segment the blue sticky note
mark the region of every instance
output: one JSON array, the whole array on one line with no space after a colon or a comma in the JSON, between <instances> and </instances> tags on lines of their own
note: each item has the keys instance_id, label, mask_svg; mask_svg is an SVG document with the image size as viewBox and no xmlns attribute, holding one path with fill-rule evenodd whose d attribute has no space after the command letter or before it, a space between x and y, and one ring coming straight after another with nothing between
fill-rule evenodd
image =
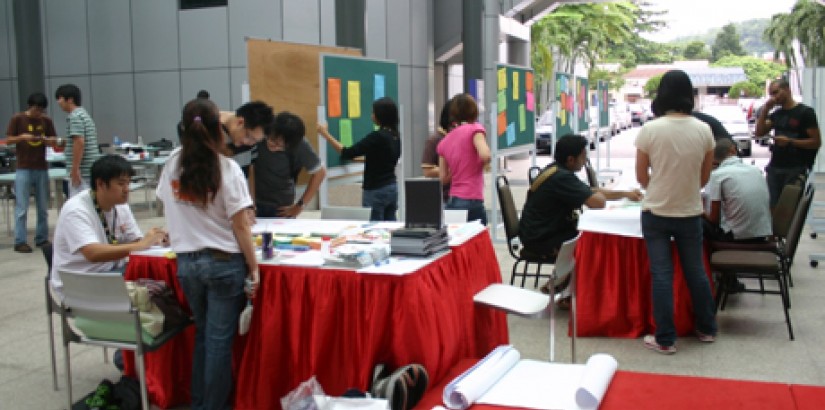
<instances>
[{"instance_id":1,"label":"blue sticky note","mask_svg":"<svg viewBox=\"0 0 825 410\"><path fill-rule=\"evenodd\" d=\"M381 74L374 74L374 101L385 96L385 76Z\"/></svg>"},{"instance_id":2,"label":"blue sticky note","mask_svg":"<svg viewBox=\"0 0 825 410\"><path fill-rule=\"evenodd\" d=\"M512 122L508 124L506 134L506 141L508 146L512 146L515 142L516 138L516 131L515 124L516 123Z\"/></svg>"}]
</instances>

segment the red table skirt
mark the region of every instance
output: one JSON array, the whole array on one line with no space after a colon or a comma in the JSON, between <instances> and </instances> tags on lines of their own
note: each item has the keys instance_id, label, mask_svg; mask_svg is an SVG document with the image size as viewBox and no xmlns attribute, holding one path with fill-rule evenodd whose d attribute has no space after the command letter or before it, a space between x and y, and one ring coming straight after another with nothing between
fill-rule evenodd
<instances>
[{"instance_id":1,"label":"red table skirt","mask_svg":"<svg viewBox=\"0 0 825 410\"><path fill-rule=\"evenodd\" d=\"M583 232L576 246L577 327L579 336L601 336L634 338L653 333L655 328L652 311L651 277L646 246L643 239L588 232ZM673 249L674 271L674 321L678 335L690 335L693 328L693 317L689 291L685 282L677 253L674 245ZM707 275L712 278L706 251L704 257Z\"/></svg>"},{"instance_id":2,"label":"red table skirt","mask_svg":"<svg viewBox=\"0 0 825 410\"><path fill-rule=\"evenodd\" d=\"M315 375L327 394L340 395L348 388L367 389L375 363L386 363L393 367L411 363L423 363L433 381L440 381L461 358L482 356L498 345L508 342L506 316L499 311L475 306L472 300L473 295L491 283L501 283L499 267L488 232L484 232L417 272L402 276L357 274L352 271L261 265L261 289L255 303L252 325L248 334L237 338L234 347L234 363L236 382L235 409L280 408L280 398L303 381ZM158 351L147 355L147 376L151 402L164 408L189 403L189 385L194 329L190 329ZM128 265L126 278L150 277L167 280L185 304L175 276L176 262L165 258L132 256ZM128 362L127 371L134 375L133 363Z\"/></svg>"},{"instance_id":3,"label":"red table skirt","mask_svg":"<svg viewBox=\"0 0 825 410\"><path fill-rule=\"evenodd\" d=\"M623 371L617 371L599 408L601 410L622 410L626 409L643 410L658 410L664 408L671 410L720 409L778 410L791 409L821 409L825 398L825 387L796 385L781 383L746 381L700 377L668 375ZM465 359L458 363L449 373L443 381L433 386L415 408L423 410L430 410L434 406L442 404L442 396L444 388L448 382L476 363L478 359ZM509 407L477 404L470 407L471 410L501 410Z\"/></svg>"}]
</instances>

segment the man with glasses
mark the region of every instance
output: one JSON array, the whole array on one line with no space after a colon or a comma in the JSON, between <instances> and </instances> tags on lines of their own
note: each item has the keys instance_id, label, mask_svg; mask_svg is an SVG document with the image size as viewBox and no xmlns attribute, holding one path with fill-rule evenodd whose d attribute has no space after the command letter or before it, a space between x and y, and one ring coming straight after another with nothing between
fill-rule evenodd
<instances>
[{"instance_id":1,"label":"man with glasses","mask_svg":"<svg viewBox=\"0 0 825 410\"><path fill-rule=\"evenodd\" d=\"M43 93L37 92L29 96L27 102L28 107L26 111L17 114L12 117L7 128L7 144L16 144L16 158L17 162L14 189L17 196L15 211L15 240L14 251L24 253L31 253L33 250L27 242L27 215L30 192L34 191L37 216L35 235L35 244L39 247L49 244L48 235L48 164L46 160L46 146L57 146L58 140L53 122L45 113L48 103L47 98Z\"/></svg>"},{"instance_id":2,"label":"man with glasses","mask_svg":"<svg viewBox=\"0 0 825 410\"><path fill-rule=\"evenodd\" d=\"M233 159L240 165L244 175L248 177L249 168L257 155L257 145L264 137L264 127L269 125L274 119L272 107L261 101L253 101L245 104L238 108L234 113L222 111L220 113L220 120L223 129L228 138L227 146L233 155Z\"/></svg>"},{"instance_id":3,"label":"man with glasses","mask_svg":"<svg viewBox=\"0 0 825 410\"><path fill-rule=\"evenodd\" d=\"M812 167L821 144L821 137L815 112L812 108L795 101L790 90L789 83L784 79L779 79L772 81L769 87L770 97L762 108L757 121L755 137L762 137L773 129L773 144L771 148L772 155L766 170L766 177L770 195L770 207L774 208L784 186L800 177L804 178ZM775 107L779 107L776 111L770 112Z\"/></svg>"}]
</instances>

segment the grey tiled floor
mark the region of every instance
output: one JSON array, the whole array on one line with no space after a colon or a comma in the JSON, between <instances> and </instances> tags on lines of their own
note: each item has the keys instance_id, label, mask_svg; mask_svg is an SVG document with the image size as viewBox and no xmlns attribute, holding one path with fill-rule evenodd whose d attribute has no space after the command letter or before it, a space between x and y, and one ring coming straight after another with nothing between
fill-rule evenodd
<instances>
[{"instance_id":1,"label":"grey tiled floor","mask_svg":"<svg viewBox=\"0 0 825 410\"><path fill-rule=\"evenodd\" d=\"M593 353L606 352L615 356L621 369L663 373L825 385L825 311L821 297L825 292L825 265L817 269L809 267L807 254L825 250L825 238L811 239L806 230L801 241L793 271L795 285L791 291L793 306L791 313L797 341L789 341L778 296L750 294L732 296L727 309L718 315L720 333L716 344L702 344L691 338L680 339L676 356L662 356L643 348L640 339L584 338L578 339L578 356L580 362ZM20 254L12 251L13 239L4 233L0 233L0 409L60 409L65 407L65 388L62 350L58 349L58 370L60 391L52 391L49 361L43 285L45 263L40 253ZM75 395L91 391L102 378L117 379L118 374L112 365L103 363L101 349L73 345L72 360ZM525 357L546 359L548 350L548 321L509 317L510 339ZM570 341L566 336L567 312L560 312L557 323L556 359L563 362L570 361ZM143 204L135 204L136 215L142 228L163 225L163 219L152 217ZM503 243L495 244L504 281L508 281L512 262ZM510 163L513 175L526 175L526 161ZM523 187L516 182L516 203L523 204ZM52 229L57 215L52 210L49 215ZM143 193L136 193L132 202L143 200ZM30 211L29 227L33 229L34 217ZM305 217L314 217L317 213L307 212Z\"/></svg>"}]
</instances>

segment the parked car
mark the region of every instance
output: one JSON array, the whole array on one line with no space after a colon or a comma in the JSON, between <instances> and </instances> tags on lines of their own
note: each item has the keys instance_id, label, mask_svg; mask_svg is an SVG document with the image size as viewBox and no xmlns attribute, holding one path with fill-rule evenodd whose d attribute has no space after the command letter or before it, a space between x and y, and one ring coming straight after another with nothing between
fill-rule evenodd
<instances>
[{"instance_id":1,"label":"parked car","mask_svg":"<svg viewBox=\"0 0 825 410\"><path fill-rule=\"evenodd\" d=\"M709 105L702 108L702 112L712 116L719 120L733 138L737 145L741 156L750 156L752 151L752 133L746 118L746 114L736 105Z\"/></svg>"},{"instance_id":2,"label":"parked car","mask_svg":"<svg viewBox=\"0 0 825 410\"><path fill-rule=\"evenodd\" d=\"M623 130L628 129L632 127L632 120L628 105L625 103L611 103L610 106L615 109L616 114L618 119L619 128Z\"/></svg>"},{"instance_id":3,"label":"parked car","mask_svg":"<svg viewBox=\"0 0 825 410\"><path fill-rule=\"evenodd\" d=\"M645 108L640 104L636 103L632 103L628 105L631 116L631 120L632 124L638 123L641 127L647 120L647 116Z\"/></svg>"},{"instance_id":4,"label":"parked car","mask_svg":"<svg viewBox=\"0 0 825 410\"><path fill-rule=\"evenodd\" d=\"M546 110L539 118L536 125L536 146L537 152L545 152L552 155L553 145L553 139L555 123L555 117L552 110Z\"/></svg>"},{"instance_id":5,"label":"parked car","mask_svg":"<svg viewBox=\"0 0 825 410\"><path fill-rule=\"evenodd\" d=\"M608 124L605 126L600 126L599 121L599 111L597 106L590 106L588 112L589 118L589 133L592 137L592 143L594 143L597 137L599 141L603 141L615 134L615 124L610 116L608 118Z\"/></svg>"}]
</instances>

